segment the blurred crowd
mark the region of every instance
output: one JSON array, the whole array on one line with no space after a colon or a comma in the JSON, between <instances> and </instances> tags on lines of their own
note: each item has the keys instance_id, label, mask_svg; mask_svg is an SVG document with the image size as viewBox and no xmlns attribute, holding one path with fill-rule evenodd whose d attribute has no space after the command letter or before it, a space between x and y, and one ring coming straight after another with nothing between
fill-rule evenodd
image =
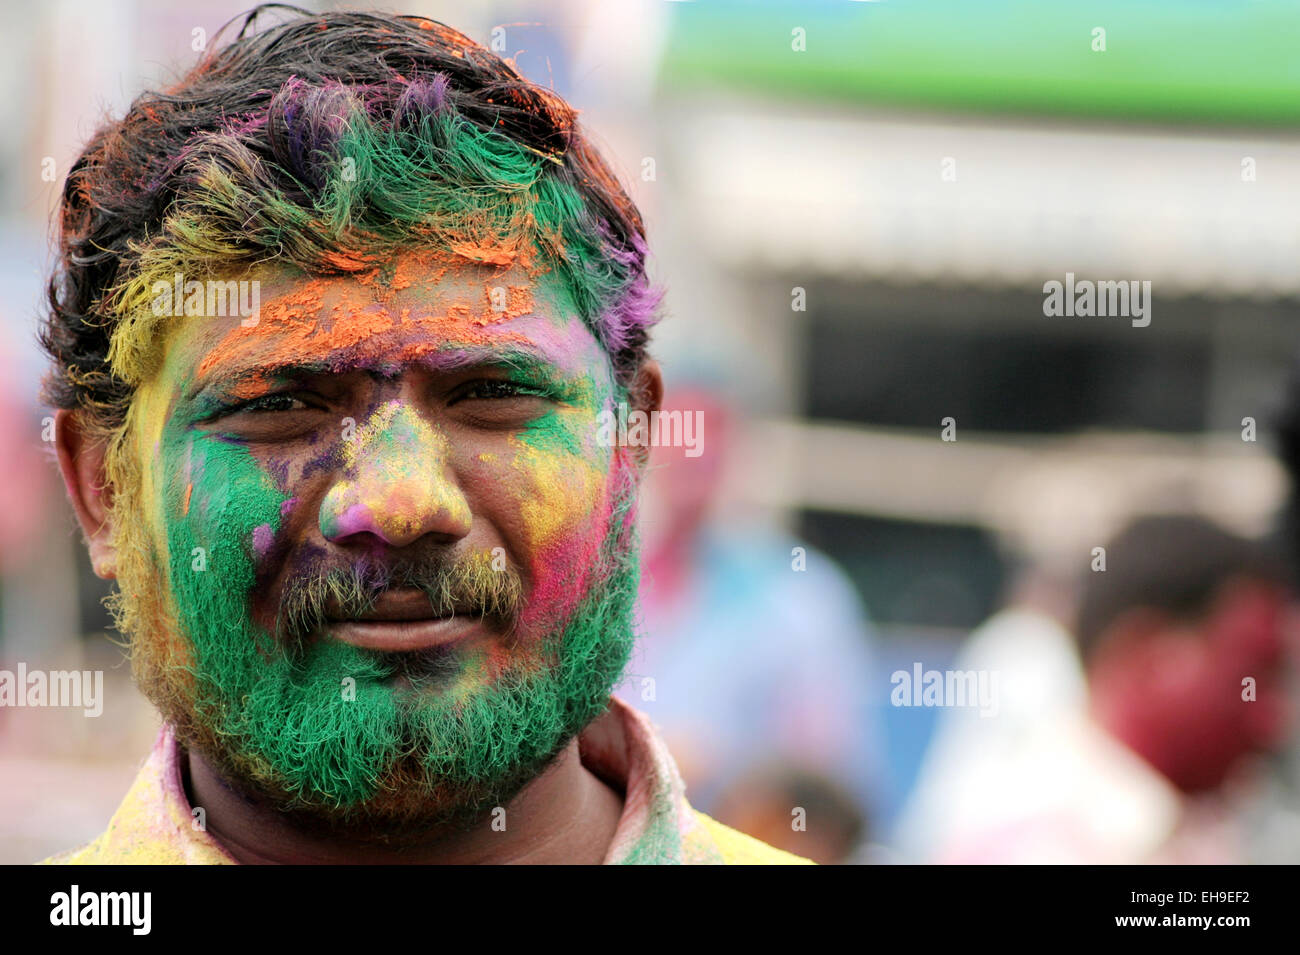
<instances>
[{"instance_id":1,"label":"blurred crowd","mask_svg":"<svg viewBox=\"0 0 1300 955\"><path fill-rule=\"evenodd\" d=\"M622 695L663 725L696 803L727 823L821 862L1214 864L1293 861L1300 856L1300 805L1295 787L1298 755L1295 656L1300 615L1283 528L1264 538L1246 538L1194 513L1141 515L1081 560L1075 576L1027 563L1018 569L1003 606L964 640L943 674L995 674L996 705L992 711L938 698L939 715L921 749L919 770L902 793L885 753L892 688L868 614L841 570L806 543L738 520L718 521L715 494L736 412L706 388L693 384L671 392L681 408L704 409L716 453L697 460L659 448L647 487L642 647Z\"/></svg>"}]
</instances>

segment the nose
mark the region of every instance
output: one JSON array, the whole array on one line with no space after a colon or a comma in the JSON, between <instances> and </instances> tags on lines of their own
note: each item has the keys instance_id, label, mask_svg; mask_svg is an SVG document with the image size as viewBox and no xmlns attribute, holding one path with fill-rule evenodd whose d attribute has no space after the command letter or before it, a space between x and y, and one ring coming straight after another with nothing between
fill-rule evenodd
<instances>
[{"instance_id":1,"label":"nose","mask_svg":"<svg viewBox=\"0 0 1300 955\"><path fill-rule=\"evenodd\" d=\"M393 400L378 408L344 443L342 472L321 503L319 523L323 536L334 543L359 534L370 534L393 546L405 546L430 533L450 542L465 537L470 530L470 509L450 466L451 449L447 439L404 402Z\"/></svg>"}]
</instances>

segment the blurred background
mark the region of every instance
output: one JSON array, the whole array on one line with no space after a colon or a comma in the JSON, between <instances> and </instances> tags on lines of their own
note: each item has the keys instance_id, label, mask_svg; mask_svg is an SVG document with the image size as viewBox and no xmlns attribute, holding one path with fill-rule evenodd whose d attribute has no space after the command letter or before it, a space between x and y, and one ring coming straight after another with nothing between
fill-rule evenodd
<instances>
[{"instance_id":1,"label":"blurred background","mask_svg":"<svg viewBox=\"0 0 1300 955\"><path fill-rule=\"evenodd\" d=\"M1293 53L1300 12L1296 2L906 2L411 2L389 10L439 18L505 56L576 105L644 213L667 310L655 340L673 407L703 415L702 454L659 448L646 484L644 639L620 693L664 729L697 808L781 846L829 862L1300 861L1300 789L1291 603L1272 539L1290 488L1273 435L1300 340L1300 80ZM13 7L0 40L0 296L0 460L0 668L104 669L105 713L89 720L78 710L0 708L0 862L30 862L100 833L147 753L158 723L134 690L56 474L37 390L44 366L35 341L56 196L72 159L100 120L185 71L245 1L56 0ZM1151 282L1149 326L1121 317L1045 316L1044 283L1077 279ZM927 703L899 682L932 671L994 674L995 708ZM1079 654L1079 607L1091 607L1089 655ZM1243 677L1258 678L1258 700L1241 700Z\"/></svg>"}]
</instances>

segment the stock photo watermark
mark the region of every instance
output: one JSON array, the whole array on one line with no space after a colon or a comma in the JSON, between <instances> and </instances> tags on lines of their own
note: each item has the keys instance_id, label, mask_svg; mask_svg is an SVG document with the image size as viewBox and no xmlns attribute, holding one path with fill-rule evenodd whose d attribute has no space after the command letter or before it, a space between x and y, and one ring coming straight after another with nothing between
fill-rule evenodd
<instances>
[{"instance_id":1,"label":"stock photo watermark","mask_svg":"<svg viewBox=\"0 0 1300 955\"><path fill-rule=\"evenodd\" d=\"M602 447L682 447L686 457L698 457L703 454L704 433L703 410L644 411L637 409L630 410L626 402L620 402L616 409L604 409L597 416L597 442Z\"/></svg>"},{"instance_id":2,"label":"stock photo watermark","mask_svg":"<svg viewBox=\"0 0 1300 955\"><path fill-rule=\"evenodd\" d=\"M1125 280L1076 280L1074 272L1066 272L1065 281L1050 280L1043 285L1044 300L1043 314L1048 317L1100 317L1129 318L1133 327L1148 327L1152 317L1151 280Z\"/></svg>"},{"instance_id":3,"label":"stock photo watermark","mask_svg":"<svg viewBox=\"0 0 1300 955\"><path fill-rule=\"evenodd\" d=\"M50 925L62 927L93 926L114 926L131 927L133 935L149 935L151 930L152 893L148 891L82 891L78 884L73 884L67 892L56 892L51 897Z\"/></svg>"},{"instance_id":4,"label":"stock photo watermark","mask_svg":"<svg viewBox=\"0 0 1300 955\"><path fill-rule=\"evenodd\" d=\"M897 669L891 676L891 705L898 707L939 707L978 708L982 717L996 716L999 709L998 697L999 675L997 671L981 670L926 670L921 662L914 662L911 671Z\"/></svg>"},{"instance_id":5,"label":"stock photo watermark","mask_svg":"<svg viewBox=\"0 0 1300 955\"><path fill-rule=\"evenodd\" d=\"M63 708L82 708L86 717L99 717L103 710L103 671L29 670L24 662L19 662L15 671L0 668L0 707Z\"/></svg>"},{"instance_id":6,"label":"stock photo watermark","mask_svg":"<svg viewBox=\"0 0 1300 955\"><path fill-rule=\"evenodd\" d=\"M172 282L158 281L153 284L151 310L156 317L240 317L242 327L255 327L260 321L260 280L225 281L185 279L182 273L175 273Z\"/></svg>"}]
</instances>

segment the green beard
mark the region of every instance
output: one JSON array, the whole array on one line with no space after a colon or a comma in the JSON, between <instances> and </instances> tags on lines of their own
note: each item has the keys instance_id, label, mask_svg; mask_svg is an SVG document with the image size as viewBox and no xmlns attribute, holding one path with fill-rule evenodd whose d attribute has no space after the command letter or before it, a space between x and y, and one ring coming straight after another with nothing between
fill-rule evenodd
<instances>
[{"instance_id":1,"label":"green beard","mask_svg":"<svg viewBox=\"0 0 1300 955\"><path fill-rule=\"evenodd\" d=\"M205 572L196 572L191 559L200 539L188 519L169 523L170 575L180 633L189 639L193 663L186 667L144 664L142 687L186 745L197 750L235 788L296 818L303 827L371 834L380 839L446 826L465 826L504 805L549 764L574 736L604 711L628 661L635 639L634 610L639 572L631 512L636 488L627 482L620 491L586 596L567 621L507 665L496 680L464 694L445 690L442 672L431 684L393 686L394 665L385 655L324 638L294 650L250 620L248 597L254 579L247 528L279 517L279 496L247 470L252 464L245 455L225 449L205 455L208 478L240 491L208 508L204 537L208 542ZM447 657L446 667L455 672L475 663Z\"/></svg>"}]
</instances>

